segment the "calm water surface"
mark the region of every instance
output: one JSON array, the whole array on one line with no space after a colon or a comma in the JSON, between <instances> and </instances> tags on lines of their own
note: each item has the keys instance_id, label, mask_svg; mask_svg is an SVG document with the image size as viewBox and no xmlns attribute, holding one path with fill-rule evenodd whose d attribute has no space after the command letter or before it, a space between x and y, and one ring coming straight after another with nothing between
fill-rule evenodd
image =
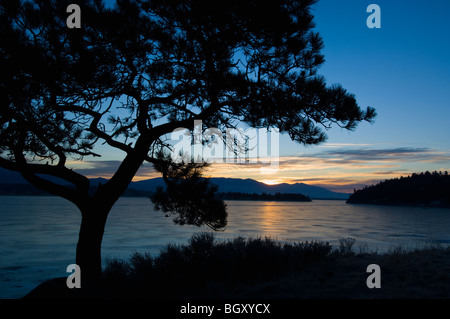
<instances>
[{"instance_id":1,"label":"calm water surface","mask_svg":"<svg viewBox=\"0 0 450 319\"><path fill-rule=\"evenodd\" d=\"M356 239L356 245L372 251L382 252L400 245L407 248L415 248L430 240L445 244L450 243L450 210L446 209L350 205L342 201L330 201L318 200L310 203L284 202L228 201L228 224L225 231L216 233L218 239L234 238L238 236L250 237L267 236L280 240L293 241L320 240L336 244L340 238L349 237ZM0 298L20 298L41 282L51 278L68 276L66 266L75 262L75 250L81 218L77 208L72 204L61 198L51 197L0 196ZM146 198L121 198L110 213L106 227L102 248L103 260L110 258L121 258L126 259L134 252L148 252L155 255L169 243L186 243L193 233L210 230L206 228L174 225L171 218L166 218L163 213L154 211L150 200Z\"/></svg>"}]
</instances>

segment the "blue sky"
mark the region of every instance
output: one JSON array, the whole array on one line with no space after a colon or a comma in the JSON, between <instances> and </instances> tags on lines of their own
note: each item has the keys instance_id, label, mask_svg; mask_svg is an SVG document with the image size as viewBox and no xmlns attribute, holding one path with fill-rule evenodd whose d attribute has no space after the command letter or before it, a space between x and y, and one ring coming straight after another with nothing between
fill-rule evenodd
<instances>
[{"instance_id":1,"label":"blue sky","mask_svg":"<svg viewBox=\"0 0 450 319\"><path fill-rule=\"evenodd\" d=\"M275 180L285 181L289 179L317 184L328 184L332 189L347 191L376 181L426 170L450 170L450 43L448 17L450 10L450 1L441 0L429 1L404 1L320 0L313 8L317 30L321 35L325 44L324 53L326 61L319 73L325 76L329 84L338 83L355 95L360 106L372 106L376 108L378 115L374 124L362 123L353 133L336 128L328 132L329 140L323 145L306 148L284 141L281 151L282 155L307 159L317 165L308 164L296 172L290 170L284 179L282 168ZM381 10L381 29L368 29L366 19L371 14L366 12L367 6L372 3L378 4ZM332 156L336 165L328 165ZM322 169L314 168L320 164L325 164Z\"/></svg>"},{"instance_id":2,"label":"blue sky","mask_svg":"<svg viewBox=\"0 0 450 319\"><path fill-rule=\"evenodd\" d=\"M448 148L450 106L448 101L450 96L450 48L448 18L450 2L443 0L427 1L366 1L346 0L342 1L322 0L315 7L315 13L317 28L324 40L326 62L320 71L330 83L337 82L356 95L358 101L361 106L371 105L377 109L379 115L373 127L362 125L350 139L357 141L375 143L395 142L404 145L426 145L441 148ZM369 3L377 3L381 9L382 29L368 29L365 21L369 14L365 12ZM337 139L347 139L339 134L330 134L330 141Z\"/></svg>"},{"instance_id":3,"label":"blue sky","mask_svg":"<svg viewBox=\"0 0 450 319\"><path fill-rule=\"evenodd\" d=\"M313 8L317 30L326 44L323 51L326 61L319 71L327 80L328 84L338 83L355 95L360 107L374 106L378 114L374 124L362 123L353 133L336 127L328 131L329 141L318 146L305 147L289 141L288 137L282 136L280 140L280 160L278 169L262 168L258 166L222 164L214 165L208 171L210 176L253 178L267 183L296 182L325 186L333 190L349 192L356 188L375 183L382 180L427 170L450 170L450 27L448 22L450 0L416 1L393 0L320 0ZM91 169L82 169L85 174L108 177L117 163L114 153L106 153L102 160L111 160L100 164L91 162ZM366 19L371 14L366 12L367 5L378 4L381 9L381 29L368 29ZM136 179L156 177L149 166L143 166Z\"/></svg>"}]
</instances>

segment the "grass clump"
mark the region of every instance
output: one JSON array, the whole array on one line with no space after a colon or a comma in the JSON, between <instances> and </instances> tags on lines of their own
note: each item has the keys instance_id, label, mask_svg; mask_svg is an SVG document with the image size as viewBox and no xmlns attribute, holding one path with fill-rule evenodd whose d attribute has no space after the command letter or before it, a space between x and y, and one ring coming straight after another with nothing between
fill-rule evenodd
<instances>
[{"instance_id":1,"label":"grass clump","mask_svg":"<svg viewBox=\"0 0 450 319\"><path fill-rule=\"evenodd\" d=\"M162 299L213 298L217 299L238 298L287 298L291 299L314 298L340 299L345 298L450 298L450 247L443 247L441 243L431 240L412 250L402 245L394 246L383 254L369 252L367 246L355 253L355 240L351 238L341 238L334 248L328 243L312 241L288 243L265 237L251 238L238 237L233 239L218 241L211 232L193 235L186 245L168 245L155 257L148 254L134 253L128 261L109 260L104 270L104 281L108 296L114 298L143 298ZM378 289L369 289L365 283L368 277L367 268L371 264L380 265L382 288Z\"/></svg>"},{"instance_id":2,"label":"grass clump","mask_svg":"<svg viewBox=\"0 0 450 319\"><path fill-rule=\"evenodd\" d=\"M309 264L332 257L333 248L329 243L315 242L284 243L267 237L263 238L247 238L239 237L225 241L217 241L213 233L200 233L192 236L186 245L176 245L170 244L154 258L148 254L134 253L128 261L109 260L104 270L104 280L111 297L120 297L181 298L189 296L206 297L213 295L231 295L233 290L239 289L243 285L251 285L272 280L299 270Z\"/></svg>"},{"instance_id":3,"label":"grass clump","mask_svg":"<svg viewBox=\"0 0 450 319\"><path fill-rule=\"evenodd\" d=\"M341 238L339 239L339 243L338 254L345 257L354 256L355 254L354 250L353 252L353 247L356 241L354 238L348 237L346 238Z\"/></svg>"}]
</instances>

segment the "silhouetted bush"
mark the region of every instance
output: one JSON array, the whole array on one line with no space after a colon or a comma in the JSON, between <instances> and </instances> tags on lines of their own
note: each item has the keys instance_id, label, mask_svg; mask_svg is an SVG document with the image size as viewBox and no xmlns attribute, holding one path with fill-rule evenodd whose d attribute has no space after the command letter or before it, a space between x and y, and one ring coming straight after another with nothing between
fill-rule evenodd
<instances>
[{"instance_id":1,"label":"silhouetted bush","mask_svg":"<svg viewBox=\"0 0 450 319\"><path fill-rule=\"evenodd\" d=\"M250 284L272 279L300 269L310 263L320 261L332 256L332 245L328 243L313 242L285 243L268 238L247 238L239 237L224 241L217 241L212 233L200 233L192 236L187 245L179 245L169 244L157 257L153 257L148 254L134 253L131 257L129 262L114 260L109 260L104 271L104 279L108 288L113 290L111 294L116 297L119 291L125 297L144 297L177 297L201 293L205 287L218 287L231 290L241 284Z\"/></svg>"},{"instance_id":2,"label":"silhouetted bush","mask_svg":"<svg viewBox=\"0 0 450 319\"><path fill-rule=\"evenodd\" d=\"M355 239L350 237L346 237L348 238L340 238L339 241L339 247L337 253L342 256L351 256L355 255L355 252L353 251L353 247L355 243Z\"/></svg>"},{"instance_id":3,"label":"silhouetted bush","mask_svg":"<svg viewBox=\"0 0 450 319\"><path fill-rule=\"evenodd\" d=\"M106 288L110 295L110 297L121 297L123 292L129 290L130 280L130 275L132 274L132 270L129 263L119 260L115 259L111 259L106 261L106 266L103 272L103 277L105 284Z\"/></svg>"}]
</instances>

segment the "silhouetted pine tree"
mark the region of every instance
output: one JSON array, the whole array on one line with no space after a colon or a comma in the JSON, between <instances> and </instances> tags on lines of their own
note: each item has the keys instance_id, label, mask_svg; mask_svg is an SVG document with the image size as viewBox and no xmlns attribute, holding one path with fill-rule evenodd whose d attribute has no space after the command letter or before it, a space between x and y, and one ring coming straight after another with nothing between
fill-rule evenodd
<instances>
[{"instance_id":1,"label":"silhouetted pine tree","mask_svg":"<svg viewBox=\"0 0 450 319\"><path fill-rule=\"evenodd\" d=\"M327 86L324 78L316 73L324 62L322 38L315 32L311 7L317 0L290 1L228 0L213 1L119 0L110 8L101 0L79 0L75 2L82 8L81 29L69 29L66 23L69 0L0 1L0 102L0 166L21 173L29 183L54 195L63 197L76 205L82 214L75 262L83 269L83 281L98 283L101 278L101 247L106 221L111 208L126 189L144 162L160 165L154 154L169 147L166 136L178 128L193 128L196 120L201 120L203 125L224 131L242 124L257 128L277 129L298 143L317 144L327 140L325 130L335 125L351 131L362 121L372 122L375 116L374 108L360 109L354 96L339 85ZM110 179L92 190L89 179L71 166L72 161L101 156L98 144L106 144L123 154L123 159ZM189 181L195 182L198 190L203 186L196 178L175 182L179 176L168 180L180 186ZM201 220L189 214L178 220L199 225ZM218 225L224 225L223 213L204 219L207 224L217 217ZM53 182L48 176L59 178L69 183L71 187ZM185 200L168 190L172 199ZM212 211L207 207L198 212ZM205 186L208 195L213 190Z\"/></svg>"}]
</instances>

